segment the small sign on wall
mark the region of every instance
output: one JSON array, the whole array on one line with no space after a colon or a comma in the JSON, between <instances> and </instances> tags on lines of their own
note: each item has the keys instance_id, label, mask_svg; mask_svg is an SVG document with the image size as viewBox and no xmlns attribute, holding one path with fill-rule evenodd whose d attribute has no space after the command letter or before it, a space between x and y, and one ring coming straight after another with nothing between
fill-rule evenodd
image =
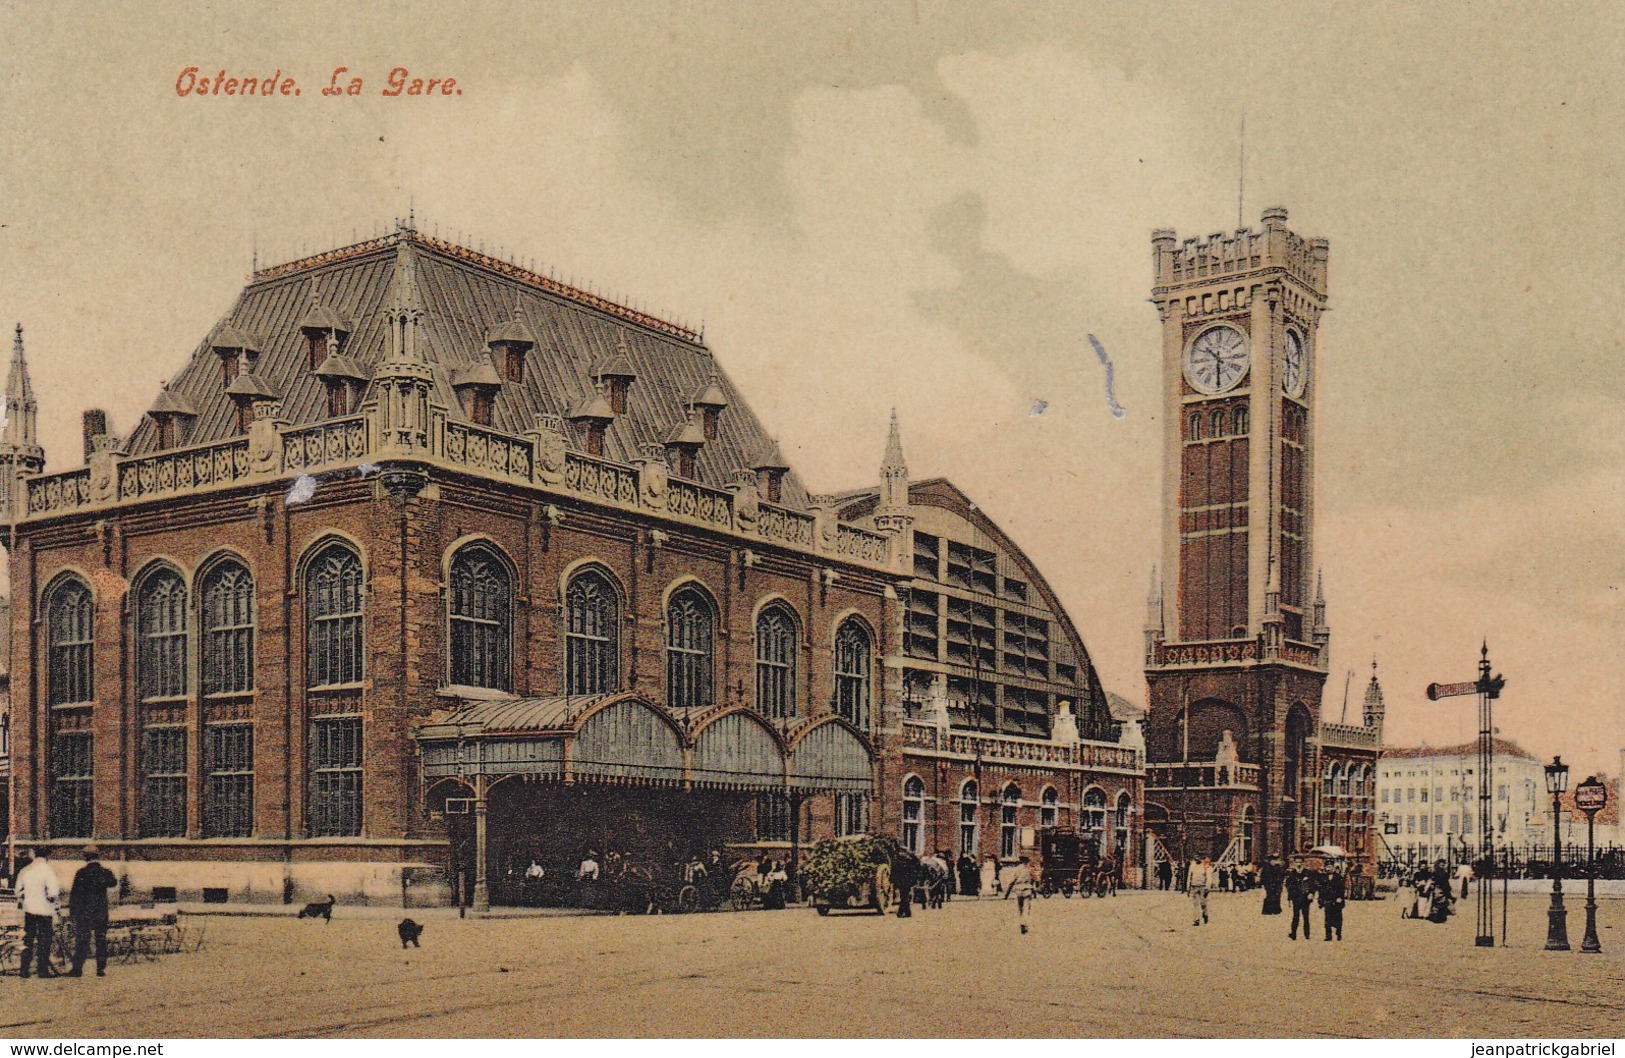
<instances>
[{"instance_id":1,"label":"small sign on wall","mask_svg":"<svg viewBox=\"0 0 1625 1058\"><path fill-rule=\"evenodd\" d=\"M1030 849L1036 847L1036 832L1034 828L1029 826L1023 826L1020 830L1020 841L1022 849Z\"/></svg>"}]
</instances>

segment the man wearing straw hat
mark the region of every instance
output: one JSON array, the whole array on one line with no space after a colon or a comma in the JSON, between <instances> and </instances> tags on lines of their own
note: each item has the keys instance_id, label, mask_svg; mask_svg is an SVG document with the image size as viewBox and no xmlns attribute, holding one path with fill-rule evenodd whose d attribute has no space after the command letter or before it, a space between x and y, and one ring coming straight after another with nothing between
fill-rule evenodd
<instances>
[{"instance_id":1,"label":"man wearing straw hat","mask_svg":"<svg viewBox=\"0 0 1625 1058\"><path fill-rule=\"evenodd\" d=\"M85 846L83 853L86 863L74 876L69 897L69 909L75 928L75 946L70 977L80 977L88 955L91 939L95 939L97 976L105 976L107 960L107 931L109 920L108 890L117 885L117 878L100 863L99 849L93 844Z\"/></svg>"}]
</instances>

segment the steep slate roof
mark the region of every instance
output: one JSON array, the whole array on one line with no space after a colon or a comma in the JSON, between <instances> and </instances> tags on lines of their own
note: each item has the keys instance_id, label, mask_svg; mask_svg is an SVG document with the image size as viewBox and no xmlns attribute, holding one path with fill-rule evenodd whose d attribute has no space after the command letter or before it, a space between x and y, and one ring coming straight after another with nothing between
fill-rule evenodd
<instances>
[{"instance_id":1,"label":"steep slate roof","mask_svg":"<svg viewBox=\"0 0 1625 1058\"><path fill-rule=\"evenodd\" d=\"M434 374L434 396L454 421L468 421L452 387L453 376L487 358L487 334L512 330L517 302L520 322L537 343L526 356L523 384L503 383L494 400L491 428L516 435L532 428L539 414L567 415L594 393L593 369L623 357L637 377L629 391L627 413L610 424L604 440L604 458L630 463L645 445L657 447L688 417L687 404L715 379L728 403L720 416L717 438L704 444L696 459L696 475L703 484L724 488L773 442L698 335L485 255L404 229L393 235L257 272L220 325L201 341L187 365L169 382L171 392L197 410L188 444L210 443L236 436L236 409L224 391L214 335L227 326L263 347L254 373L282 397L282 418L297 426L327 419L325 387L308 365L308 344L299 326L310 310L311 281L318 280L321 303L355 327L342 352L370 375L389 352L385 315L396 270L396 244L404 239L415 256L418 302L424 313L417 346ZM138 456L159 450L156 425L145 416L129 438L129 452ZM783 482L783 501L792 507L806 507L807 491L792 471Z\"/></svg>"},{"instance_id":2,"label":"steep slate roof","mask_svg":"<svg viewBox=\"0 0 1625 1058\"><path fill-rule=\"evenodd\" d=\"M1477 740L1457 745L1437 747L1426 746L1414 747L1402 747L1384 746L1381 751L1382 760L1471 757L1476 757L1478 750ZM1516 743L1502 738L1493 738L1494 753L1497 757L1508 756L1536 760L1533 756Z\"/></svg>"}]
</instances>

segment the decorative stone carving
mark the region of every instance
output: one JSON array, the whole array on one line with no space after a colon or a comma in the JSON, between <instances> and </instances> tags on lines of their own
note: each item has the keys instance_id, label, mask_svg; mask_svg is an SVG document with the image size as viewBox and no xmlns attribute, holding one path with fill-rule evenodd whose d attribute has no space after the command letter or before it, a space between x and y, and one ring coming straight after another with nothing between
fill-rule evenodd
<instances>
[{"instance_id":1,"label":"decorative stone carving","mask_svg":"<svg viewBox=\"0 0 1625 1058\"><path fill-rule=\"evenodd\" d=\"M640 448L641 456L633 462L638 471L639 485L639 494L644 505L653 509L663 509L667 504L668 470L662 445L646 444Z\"/></svg>"},{"instance_id":2,"label":"decorative stone carving","mask_svg":"<svg viewBox=\"0 0 1625 1058\"><path fill-rule=\"evenodd\" d=\"M535 427L526 434L533 444L535 474L538 481L545 485L556 486L563 482L568 448L563 432L563 420L556 415L542 415L537 418Z\"/></svg>"}]
</instances>

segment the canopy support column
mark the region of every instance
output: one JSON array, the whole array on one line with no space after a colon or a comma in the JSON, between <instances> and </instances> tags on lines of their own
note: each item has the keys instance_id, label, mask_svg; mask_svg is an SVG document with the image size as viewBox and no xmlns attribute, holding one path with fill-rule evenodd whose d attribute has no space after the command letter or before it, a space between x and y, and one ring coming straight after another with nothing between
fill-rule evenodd
<instances>
[{"instance_id":1,"label":"canopy support column","mask_svg":"<svg viewBox=\"0 0 1625 1058\"><path fill-rule=\"evenodd\" d=\"M473 884L472 905L475 912L487 912L490 908L488 879L487 832L488 800L487 778L482 774L475 777L475 876Z\"/></svg>"}]
</instances>

